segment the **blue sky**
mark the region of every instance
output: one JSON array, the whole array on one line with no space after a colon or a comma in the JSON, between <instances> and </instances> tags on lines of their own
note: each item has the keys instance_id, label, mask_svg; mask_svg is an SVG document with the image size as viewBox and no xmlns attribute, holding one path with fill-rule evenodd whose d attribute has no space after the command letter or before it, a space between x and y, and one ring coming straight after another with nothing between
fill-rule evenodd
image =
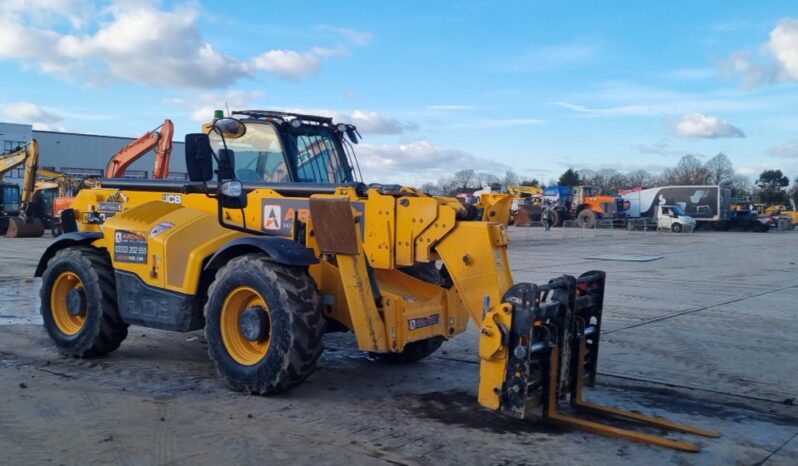
<instances>
[{"instance_id":1,"label":"blue sky","mask_svg":"<svg viewBox=\"0 0 798 466\"><path fill-rule=\"evenodd\" d=\"M575 2L183 2L60 0L0 0L0 121L34 122L37 127L90 133L135 136L171 117L179 135L194 131L217 107L294 109L324 113L358 124L366 138L358 152L368 181L422 183L468 167L498 174L510 168L521 176L549 181L569 166L579 169L662 170L688 152L704 158L724 151L742 173L754 176L766 168L780 168L793 179L798 176L798 5L794 2Z\"/></svg>"}]
</instances>

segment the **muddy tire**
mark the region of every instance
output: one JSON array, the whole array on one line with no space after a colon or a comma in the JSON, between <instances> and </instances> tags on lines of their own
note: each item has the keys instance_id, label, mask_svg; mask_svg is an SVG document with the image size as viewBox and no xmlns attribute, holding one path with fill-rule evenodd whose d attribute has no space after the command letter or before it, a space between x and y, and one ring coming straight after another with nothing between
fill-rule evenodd
<instances>
[{"instance_id":1,"label":"muddy tire","mask_svg":"<svg viewBox=\"0 0 798 466\"><path fill-rule=\"evenodd\" d=\"M325 325L322 313L322 302L317 292L315 283L304 267L291 267L277 264L260 254L249 254L234 259L218 271L215 280L210 286L204 312L206 321L205 334L209 347L209 356L219 373L232 389L246 393L264 395L286 391L300 384L312 373L323 350L322 337Z\"/></svg>"},{"instance_id":2,"label":"muddy tire","mask_svg":"<svg viewBox=\"0 0 798 466\"><path fill-rule=\"evenodd\" d=\"M431 355L439 349L444 341L443 337L438 336L427 339L409 343L404 348L401 352L395 353L369 353L370 357L379 362L391 364L407 364L419 361ZM437 268L434 263L419 263L412 266L400 268L401 271L413 277L434 285L448 288L452 285Z\"/></svg>"},{"instance_id":3,"label":"muddy tire","mask_svg":"<svg viewBox=\"0 0 798 466\"><path fill-rule=\"evenodd\" d=\"M549 209L549 220L551 223L551 227L557 227L561 226L565 218L559 210L553 209Z\"/></svg>"},{"instance_id":4,"label":"muddy tire","mask_svg":"<svg viewBox=\"0 0 798 466\"><path fill-rule=\"evenodd\" d=\"M577 218L577 222L580 227L587 228L591 229L596 227L597 221L597 217L596 213L588 209L584 209L578 214Z\"/></svg>"},{"instance_id":5,"label":"muddy tire","mask_svg":"<svg viewBox=\"0 0 798 466\"><path fill-rule=\"evenodd\" d=\"M117 349L127 336L128 325L121 319L117 308L114 274L110 259L105 251L90 247L82 246L63 249L57 252L49 262L42 276L42 285L40 293L42 315L45 329L60 351L68 355L79 357L93 357L105 355Z\"/></svg>"}]
</instances>

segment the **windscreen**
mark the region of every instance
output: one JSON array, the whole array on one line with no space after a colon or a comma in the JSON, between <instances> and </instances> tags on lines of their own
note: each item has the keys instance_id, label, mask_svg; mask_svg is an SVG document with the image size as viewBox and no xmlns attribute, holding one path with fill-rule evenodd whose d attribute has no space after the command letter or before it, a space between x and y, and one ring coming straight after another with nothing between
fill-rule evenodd
<instances>
[{"instance_id":1,"label":"windscreen","mask_svg":"<svg viewBox=\"0 0 798 466\"><path fill-rule=\"evenodd\" d=\"M245 182L286 182L290 180L283 149L276 131L271 125L248 123L246 134L236 139L226 138L227 148L233 150L235 154L235 170L236 178ZM220 136L215 133L211 133L210 138L213 149L218 152L223 146Z\"/></svg>"}]
</instances>

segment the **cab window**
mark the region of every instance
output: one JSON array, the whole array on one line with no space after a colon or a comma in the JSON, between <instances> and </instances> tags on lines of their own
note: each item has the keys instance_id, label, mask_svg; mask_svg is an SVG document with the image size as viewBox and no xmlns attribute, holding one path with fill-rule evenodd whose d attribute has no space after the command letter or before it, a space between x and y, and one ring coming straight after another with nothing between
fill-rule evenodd
<instances>
[{"instance_id":1,"label":"cab window","mask_svg":"<svg viewBox=\"0 0 798 466\"><path fill-rule=\"evenodd\" d=\"M226 138L227 147L235 152L235 172L237 179L246 182L286 182L290 180L283 149L276 131L270 124L248 124L246 134L236 139ZM217 151L223 147L221 139L217 134L211 133L211 142L214 150Z\"/></svg>"}]
</instances>

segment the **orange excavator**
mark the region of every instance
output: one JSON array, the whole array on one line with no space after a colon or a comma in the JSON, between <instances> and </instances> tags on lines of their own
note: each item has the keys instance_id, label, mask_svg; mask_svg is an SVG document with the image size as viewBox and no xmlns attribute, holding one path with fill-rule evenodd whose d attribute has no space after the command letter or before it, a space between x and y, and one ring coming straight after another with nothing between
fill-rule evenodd
<instances>
[{"instance_id":1,"label":"orange excavator","mask_svg":"<svg viewBox=\"0 0 798 466\"><path fill-rule=\"evenodd\" d=\"M166 179L169 174L170 161L172 149L172 143L174 132L174 125L170 119L165 119L163 124L145 133L135 140L122 148L112 157L107 166L104 176L106 178L122 178L127 168L151 150L155 149L156 157L153 172L153 179ZM53 209L57 221L52 231L54 236L58 236L64 231L60 223L60 213L71 206L74 196L62 196L55 198Z\"/></svg>"},{"instance_id":2,"label":"orange excavator","mask_svg":"<svg viewBox=\"0 0 798 466\"><path fill-rule=\"evenodd\" d=\"M163 124L151 131L147 132L134 141L120 149L113 157L107 166L105 173L105 178L122 178L128 167L151 150L155 148L156 156L153 178L158 179L168 178L174 130L174 126L171 120L165 119Z\"/></svg>"}]
</instances>

